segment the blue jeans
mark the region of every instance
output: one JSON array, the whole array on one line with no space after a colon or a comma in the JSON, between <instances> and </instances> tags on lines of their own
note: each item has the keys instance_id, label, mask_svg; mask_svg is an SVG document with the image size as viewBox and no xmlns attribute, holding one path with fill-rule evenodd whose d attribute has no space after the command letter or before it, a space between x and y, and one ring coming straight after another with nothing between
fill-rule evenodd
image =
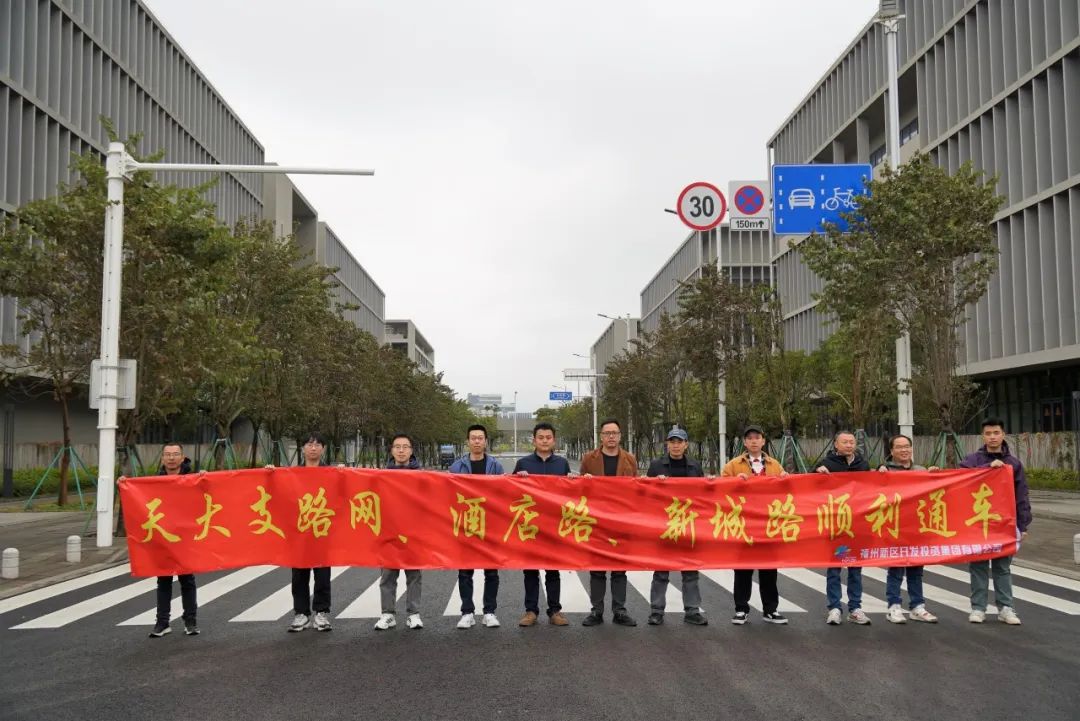
<instances>
[{"instance_id":1,"label":"blue jeans","mask_svg":"<svg viewBox=\"0 0 1080 721\"><path fill-rule=\"evenodd\" d=\"M827 578L826 591L829 610L840 609L842 605L841 576L843 567L827 568L826 580ZM847 567L847 582L848 608L849 612L861 608L862 584L862 569L858 567Z\"/></svg>"},{"instance_id":2,"label":"blue jeans","mask_svg":"<svg viewBox=\"0 0 1080 721\"><path fill-rule=\"evenodd\" d=\"M901 586L906 574L910 609L914 609L919 606L926 604L923 592L923 566L909 566L888 568L886 587L887 601L889 605L902 605Z\"/></svg>"}]
</instances>

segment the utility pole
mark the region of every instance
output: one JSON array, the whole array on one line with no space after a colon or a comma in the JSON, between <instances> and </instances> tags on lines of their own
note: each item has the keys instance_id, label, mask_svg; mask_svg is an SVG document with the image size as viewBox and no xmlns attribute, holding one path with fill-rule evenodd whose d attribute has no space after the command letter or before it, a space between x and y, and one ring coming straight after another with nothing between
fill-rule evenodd
<instances>
[{"instance_id":1,"label":"utility pole","mask_svg":"<svg viewBox=\"0 0 1080 721\"><path fill-rule=\"evenodd\" d=\"M895 173L899 170L900 158L897 38L899 21L905 17L899 14L896 0L881 0L877 22L882 25L886 39L886 59L888 86L886 96L887 147L890 164ZM905 330L896 341L896 367L898 399L898 421L900 433L913 438L913 401L910 386L910 379L912 374L910 334Z\"/></svg>"},{"instance_id":2,"label":"utility pole","mask_svg":"<svg viewBox=\"0 0 1080 721\"><path fill-rule=\"evenodd\" d=\"M123 143L111 142L106 160L108 204L106 208L104 235L101 337L101 392L99 402L99 467L96 503L96 544L99 548L112 546L117 419L119 406L119 348L123 257L124 183L137 170L156 172L172 171L210 173L312 174L323 175L375 175L373 170L252 165L185 164L181 163L146 163L135 160L127 151Z\"/></svg>"}]
</instances>

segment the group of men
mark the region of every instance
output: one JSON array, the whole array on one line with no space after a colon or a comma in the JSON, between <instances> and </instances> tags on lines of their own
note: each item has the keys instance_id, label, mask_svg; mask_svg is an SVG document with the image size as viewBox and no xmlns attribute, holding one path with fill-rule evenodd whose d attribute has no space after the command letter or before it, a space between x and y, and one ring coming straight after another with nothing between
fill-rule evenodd
<instances>
[{"instance_id":1,"label":"group of men","mask_svg":"<svg viewBox=\"0 0 1080 721\"><path fill-rule=\"evenodd\" d=\"M1032 519L1023 464L1008 450L1003 420L989 419L982 423L982 448L962 459L961 468L1013 466L1018 540L1025 536ZM293 619L287 630L330 631L331 568L292 569ZM999 621L1013 626L1021 623L1013 605L1010 568L1011 556L970 563L971 601L970 623L985 622L989 581L993 577ZM926 608L922 584L922 565L888 568L886 591L888 604L887 621L904 624L908 618L932 624L939 620ZM637 459L622 447L622 427L617 419L607 419L600 424L600 447L581 457L580 475L637 477ZM594 626L604 623L605 601L610 577L612 621L619 626L637 626L637 621L628 613L626 571L590 571L590 611L581 625ZM764 451L767 441L763 428L751 424L743 432L744 451L724 466L720 475L748 480L788 475L780 463ZM573 476L568 460L556 454L556 430L550 423L540 422L533 429L534 452L518 459L512 471L516 475ZM675 426L667 433L665 454L649 463L648 478L706 477L700 464L689 455L689 437L685 430ZM468 452L450 465L451 474L504 475L500 462L488 453L488 435L485 426L477 424L467 430ZM859 452L855 435L845 430L835 435L832 447L815 471L822 473L869 471L871 466ZM763 622L782 625L789 622L779 611L778 570L757 569ZM396 627L397 582L401 569L380 569L381 614L373 628L382 631ZM700 626L706 625L697 570L682 570L683 622ZM877 469L882 472L929 470L913 463L912 440L903 434L891 438L885 462ZM524 612L517 624L525 628L536 625L540 616L540 569L524 570ZM848 566L847 570L847 621L861 626L872 623L862 608L862 569ZM484 569L481 624L490 629L501 625L496 614L500 575L498 569ZM748 623L754 570L735 570L733 625ZM552 626L570 625L560 603L560 571L545 569L546 615ZM149 635L157 638L170 632L172 576L158 577L156 625ZM842 624L842 567L826 570L827 625ZM651 581L649 625L663 625L670 571L655 571ZM468 629L476 625L472 568L457 573L462 612L456 628ZM409 435L397 434L391 441L388 469L421 469ZM421 571L406 569L406 628L420 629ZM198 634L195 578L189 574L179 576L185 634ZM179 443L164 446L160 475L185 474L192 470ZM302 446L301 465L324 466L325 437L312 432ZM901 586L906 578L910 613L902 612Z\"/></svg>"}]
</instances>

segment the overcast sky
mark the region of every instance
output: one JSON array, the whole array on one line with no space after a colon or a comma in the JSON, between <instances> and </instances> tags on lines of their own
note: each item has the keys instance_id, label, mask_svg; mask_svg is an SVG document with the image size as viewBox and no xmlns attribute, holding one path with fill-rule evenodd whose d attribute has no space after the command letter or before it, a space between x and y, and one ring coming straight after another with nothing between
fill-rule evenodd
<instances>
[{"instance_id":1,"label":"overcast sky","mask_svg":"<svg viewBox=\"0 0 1080 721\"><path fill-rule=\"evenodd\" d=\"M151 9L264 146L268 163L376 168L375 178L292 177L295 183L386 293L386 318L411 318L435 348L437 367L457 393L519 393L519 409L530 410L544 404L552 384L562 384L562 369L589 365L581 359L609 323L595 314L639 316L641 290L689 232L667 212L686 183L705 179L726 190L728 180L767 177L765 143L874 13L878 0L619 0L475 1L336 0L145 0Z\"/></svg>"}]
</instances>

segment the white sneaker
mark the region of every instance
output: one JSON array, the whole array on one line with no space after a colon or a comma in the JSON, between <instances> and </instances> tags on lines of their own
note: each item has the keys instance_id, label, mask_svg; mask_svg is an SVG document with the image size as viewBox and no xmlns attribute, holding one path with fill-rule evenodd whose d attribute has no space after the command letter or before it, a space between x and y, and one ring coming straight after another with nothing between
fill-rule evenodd
<instances>
[{"instance_id":1,"label":"white sneaker","mask_svg":"<svg viewBox=\"0 0 1080 721\"><path fill-rule=\"evenodd\" d=\"M906 618L903 613L901 605L897 604L893 604L888 607L886 618L889 622L897 624L902 624L906 623Z\"/></svg>"},{"instance_id":2,"label":"white sneaker","mask_svg":"<svg viewBox=\"0 0 1080 721\"><path fill-rule=\"evenodd\" d=\"M396 617L392 614L383 613L374 625L375 630L387 630L396 627Z\"/></svg>"},{"instance_id":3,"label":"white sneaker","mask_svg":"<svg viewBox=\"0 0 1080 721\"><path fill-rule=\"evenodd\" d=\"M859 625L871 625L871 620L861 608L859 608L849 612L848 617L849 622Z\"/></svg>"},{"instance_id":4,"label":"white sneaker","mask_svg":"<svg viewBox=\"0 0 1080 721\"><path fill-rule=\"evenodd\" d=\"M1008 606L1004 606L999 609L998 620L1009 625L1021 625L1021 621L1013 608Z\"/></svg>"},{"instance_id":5,"label":"white sneaker","mask_svg":"<svg viewBox=\"0 0 1080 721\"><path fill-rule=\"evenodd\" d=\"M938 623L938 617L928 611L924 605L920 605L910 611L910 613L912 620L928 623Z\"/></svg>"},{"instance_id":6,"label":"white sneaker","mask_svg":"<svg viewBox=\"0 0 1080 721\"><path fill-rule=\"evenodd\" d=\"M482 622L485 627L490 628L496 628L500 627L500 623L497 617L494 613L487 613L483 615Z\"/></svg>"},{"instance_id":7,"label":"white sneaker","mask_svg":"<svg viewBox=\"0 0 1080 721\"><path fill-rule=\"evenodd\" d=\"M471 613L467 613L462 615L456 627L459 629L468 629L473 627L476 623L475 614Z\"/></svg>"},{"instance_id":8,"label":"white sneaker","mask_svg":"<svg viewBox=\"0 0 1080 721\"><path fill-rule=\"evenodd\" d=\"M416 613L407 616L405 624L407 628L415 630L422 629L423 625L420 615Z\"/></svg>"},{"instance_id":9,"label":"white sneaker","mask_svg":"<svg viewBox=\"0 0 1080 721\"><path fill-rule=\"evenodd\" d=\"M296 614L288 629L289 632L299 632L305 629L309 623L310 617L305 614Z\"/></svg>"},{"instance_id":10,"label":"white sneaker","mask_svg":"<svg viewBox=\"0 0 1080 721\"><path fill-rule=\"evenodd\" d=\"M840 625L842 620L842 612L837 608L830 609L827 615L826 622L829 625Z\"/></svg>"},{"instance_id":11,"label":"white sneaker","mask_svg":"<svg viewBox=\"0 0 1080 721\"><path fill-rule=\"evenodd\" d=\"M325 612L316 612L312 626L314 630L323 632L332 630L331 622L327 613Z\"/></svg>"},{"instance_id":12,"label":"white sneaker","mask_svg":"<svg viewBox=\"0 0 1080 721\"><path fill-rule=\"evenodd\" d=\"M976 623L980 624L984 622L986 615L985 611L977 610L973 609L969 615L969 623Z\"/></svg>"}]
</instances>

